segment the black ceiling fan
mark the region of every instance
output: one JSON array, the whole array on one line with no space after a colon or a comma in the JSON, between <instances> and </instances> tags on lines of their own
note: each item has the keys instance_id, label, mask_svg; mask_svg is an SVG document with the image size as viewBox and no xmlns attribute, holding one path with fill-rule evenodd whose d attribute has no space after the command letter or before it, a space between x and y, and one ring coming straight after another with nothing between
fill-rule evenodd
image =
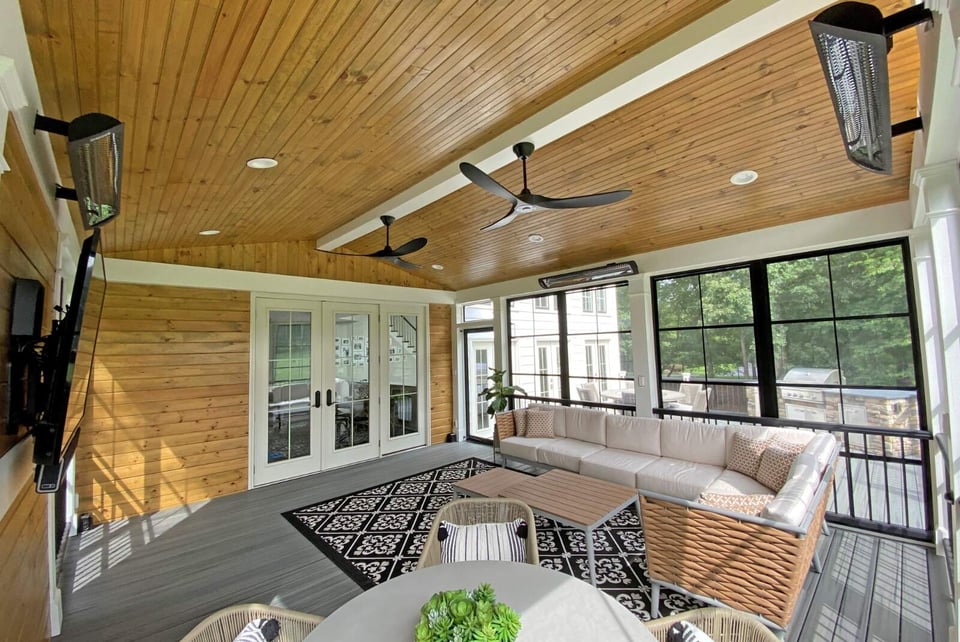
<instances>
[{"instance_id":1,"label":"black ceiling fan","mask_svg":"<svg viewBox=\"0 0 960 642\"><path fill-rule=\"evenodd\" d=\"M424 236L413 239L394 249L390 245L390 227L396 218L392 216L384 215L379 218L386 229L386 244L381 250L368 254L357 254L324 250L318 250L330 254L345 256L380 258L400 267L411 269L420 269L421 266L411 263L401 258L402 257L420 250L427 245L427 240Z\"/></svg>"},{"instance_id":2,"label":"black ceiling fan","mask_svg":"<svg viewBox=\"0 0 960 642\"><path fill-rule=\"evenodd\" d=\"M488 230L503 227L512 221L519 215L546 209L564 209L592 207L606 205L625 199L632 194L631 190L622 190L564 198L552 198L532 193L527 186L526 160L531 157L535 147L532 142L522 142L513 146L513 151L522 162L523 168L523 188L519 194L513 194L483 171L470 163L462 162L459 166L461 172L473 183L491 193L512 202L512 207L508 214L481 229Z\"/></svg>"}]
</instances>

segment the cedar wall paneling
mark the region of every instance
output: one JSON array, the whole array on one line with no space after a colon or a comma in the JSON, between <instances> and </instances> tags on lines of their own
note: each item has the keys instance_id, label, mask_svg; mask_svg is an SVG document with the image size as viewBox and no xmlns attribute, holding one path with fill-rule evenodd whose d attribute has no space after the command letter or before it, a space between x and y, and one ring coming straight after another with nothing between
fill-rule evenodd
<instances>
[{"instance_id":1,"label":"cedar wall paneling","mask_svg":"<svg viewBox=\"0 0 960 642\"><path fill-rule=\"evenodd\" d=\"M454 381L452 366L452 339L451 335L453 306L441 304L431 304L429 308L431 409L431 444L443 443L453 427L452 396Z\"/></svg>"},{"instance_id":2,"label":"cedar wall paneling","mask_svg":"<svg viewBox=\"0 0 960 642\"><path fill-rule=\"evenodd\" d=\"M58 243L57 232L14 121L9 118L3 155L12 170L0 175L0 362L6 363L13 278L30 278L40 280L45 287L44 332L50 329L52 290ZM5 587L3 633L1 639L27 642L48 639L48 587L46 499L34 492L31 483L25 483L0 523L0 586ZM0 403L0 444L0 458L23 436L5 436L6 407L4 401ZM5 368L0 370L0 401L6 398L7 376Z\"/></svg>"},{"instance_id":3,"label":"cedar wall paneling","mask_svg":"<svg viewBox=\"0 0 960 642\"><path fill-rule=\"evenodd\" d=\"M192 247L169 249L130 251L108 253L111 257L135 260L287 275L434 289L441 289L440 285L422 276L399 268L382 260L331 255L319 252L314 247L314 242L290 242ZM406 257L412 260L416 262L416 257Z\"/></svg>"},{"instance_id":4,"label":"cedar wall paneling","mask_svg":"<svg viewBox=\"0 0 960 642\"><path fill-rule=\"evenodd\" d=\"M91 397L77 455L77 487L81 512L91 512L97 521L111 520L245 490L247 486L249 337L250 309L249 292L111 283L109 270L107 291L96 349Z\"/></svg>"}]
</instances>

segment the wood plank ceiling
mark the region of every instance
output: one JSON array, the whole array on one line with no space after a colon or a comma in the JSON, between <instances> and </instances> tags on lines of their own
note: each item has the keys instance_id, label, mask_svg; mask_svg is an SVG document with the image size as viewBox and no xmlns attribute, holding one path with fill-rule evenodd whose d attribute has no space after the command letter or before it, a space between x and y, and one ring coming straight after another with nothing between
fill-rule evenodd
<instances>
[{"instance_id":1,"label":"wood plank ceiling","mask_svg":"<svg viewBox=\"0 0 960 642\"><path fill-rule=\"evenodd\" d=\"M565 0L523 2L401 1L137 0L21 1L21 6L47 115L68 119L93 110L115 115L126 123L122 216L104 228L106 249L115 253L212 245L307 241L328 233L440 169L650 45L723 4L720 0L610 2ZM897 139L894 176L876 176L846 162L807 25L801 21L707 66L543 148L528 163L533 191L558 196L622 188L635 190L628 201L600 209L535 214L493 233L477 231L506 212L507 204L471 185L396 222L395 241L426 235L431 243L413 258L421 264L443 263L445 271L420 273L446 287L458 289L907 198L910 135ZM920 63L913 33L899 35L889 60L894 120L914 115ZM734 189L728 176L746 167L762 174L755 185ZM349 244L350 251L372 251L384 245L381 231ZM243 163L255 156L276 156L281 167L259 173ZM493 174L507 188L519 188L518 162ZM70 175L64 144L53 138L62 176ZM886 14L908 5L907 1L877 3ZM548 239L536 247L523 240L534 231ZM198 237L199 230L221 229L219 237Z\"/></svg>"}]
</instances>

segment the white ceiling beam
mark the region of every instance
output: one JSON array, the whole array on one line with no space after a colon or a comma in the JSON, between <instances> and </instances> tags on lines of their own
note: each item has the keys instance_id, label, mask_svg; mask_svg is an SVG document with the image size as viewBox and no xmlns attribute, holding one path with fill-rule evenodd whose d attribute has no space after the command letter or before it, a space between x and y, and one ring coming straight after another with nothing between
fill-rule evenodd
<instances>
[{"instance_id":1,"label":"white ceiling beam","mask_svg":"<svg viewBox=\"0 0 960 642\"><path fill-rule=\"evenodd\" d=\"M519 141L530 141L542 147L678 79L683 76L830 4L832 0L732 0L719 8L669 36L559 100L460 159L469 162L490 173L516 160L511 147ZM400 218L450 194L468 184L468 180L458 171L459 160L317 240L316 249L333 250L380 228L379 216L388 215Z\"/></svg>"}]
</instances>

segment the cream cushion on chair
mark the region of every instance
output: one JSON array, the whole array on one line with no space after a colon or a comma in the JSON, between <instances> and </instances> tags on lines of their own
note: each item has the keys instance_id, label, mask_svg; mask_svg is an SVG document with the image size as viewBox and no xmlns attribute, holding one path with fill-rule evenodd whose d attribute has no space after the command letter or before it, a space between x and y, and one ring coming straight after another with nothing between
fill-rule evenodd
<instances>
[{"instance_id":1,"label":"cream cushion on chair","mask_svg":"<svg viewBox=\"0 0 960 642\"><path fill-rule=\"evenodd\" d=\"M762 517L799 526L808 510L818 488L821 476L817 460L811 455L801 453L795 460L786 481L773 500L769 503L761 514Z\"/></svg>"},{"instance_id":2,"label":"cream cushion on chair","mask_svg":"<svg viewBox=\"0 0 960 642\"><path fill-rule=\"evenodd\" d=\"M703 491L711 485L725 471L722 467L666 457L662 457L658 460L639 470L636 475L636 487L648 491L692 501L696 501Z\"/></svg>"},{"instance_id":3,"label":"cream cushion on chair","mask_svg":"<svg viewBox=\"0 0 960 642\"><path fill-rule=\"evenodd\" d=\"M580 463L580 474L631 487L635 486L637 472L644 467L660 459L658 457L646 454L607 447L582 459Z\"/></svg>"},{"instance_id":4,"label":"cream cushion on chair","mask_svg":"<svg viewBox=\"0 0 960 642\"><path fill-rule=\"evenodd\" d=\"M594 444L572 439L562 438L543 440L547 443L537 448L537 462L579 473L581 459L604 449L602 445Z\"/></svg>"},{"instance_id":5,"label":"cream cushion on chair","mask_svg":"<svg viewBox=\"0 0 960 642\"><path fill-rule=\"evenodd\" d=\"M704 492L719 494L742 494L746 495L765 494L772 494L773 491L754 479L743 474L726 468L723 473L706 488Z\"/></svg>"},{"instance_id":6,"label":"cream cushion on chair","mask_svg":"<svg viewBox=\"0 0 960 642\"><path fill-rule=\"evenodd\" d=\"M709 465L722 468L726 466L726 432L723 427L697 422L673 420L662 420L661 431L661 455L665 457L685 460L696 463Z\"/></svg>"},{"instance_id":7,"label":"cream cushion on chair","mask_svg":"<svg viewBox=\"0 0 960 642\"><path fill-rule=\"evenodd\" d=\"M645 418L617 415L607 415L606 420L606 444L608 448L633 451L659 457L661 453L660 443L661 437L661 419Z\"/></svg>"}]
</instances>

